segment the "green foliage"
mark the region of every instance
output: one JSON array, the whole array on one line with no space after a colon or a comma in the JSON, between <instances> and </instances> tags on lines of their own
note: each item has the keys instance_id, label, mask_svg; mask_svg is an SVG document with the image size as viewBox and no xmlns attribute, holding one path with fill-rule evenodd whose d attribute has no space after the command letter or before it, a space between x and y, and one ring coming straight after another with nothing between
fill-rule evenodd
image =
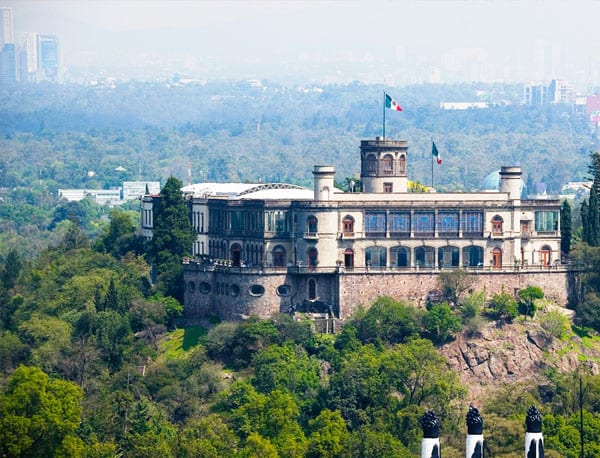
<instances>
[{"instance_id":1,"label":"green foliage","mask_svg":"<svg viewBox=\"0 0 600 458\"><path fill-rule=\"evenodd\" d=\"M381 344L384 343L388 344L401 343L408 341L412 337L418 336L421 324L421 311L410 305L405 304L388 297L380 297L365 311L358 311L346 326L352 326L356 328L356 335L362 344L375 343Z\"/></svg>"},{"instance_id":2,"label":"green foliage","mask_svg":"<svg viewBox=\"0 0 600 458\"><path fill-rule=\"evenodd\" d=\"M438 280L444 299L454 306L458 305L460 303L463 293L471 288L474 280L473 276L469 274L466 270L460 269L452 269L454 270L441 271L438 277Z\"/></svg>"},{"instance_id":3,"label":"green foliage","mask_svg":"<svg viewBox=\"0 0 600 458\"><path fill-rule=\"evenodd\" d=\"M538 287L534 286L528 286L518 292L519 300L519 311L523 314L527 316L534 316L537 308L535 302L535 300L544 298L544 294L542 289Z\"/></svg>"},{"instance_id":4,"label":"green foliage","mask_svg":"<svg viewBox=\"0 0 600 458\"><path fill-rule=\"evenodd\" d=\"M513 296L506 292L502 292L494 295L491 300L489 305L488 314L495 319L505 320L509 322L513 320L518 314L518 305Z\"/></svg>"},{"instance_id":5,"label":"green foliage","mask_svg":"<svg viewBox=\"0 0 600 458\"><path fill-rule=\"evenodd\" d=\"M110 221L109 225L104 227L103 234L94 242L94 248L101 252L107 252L119 259L129 252L133 252L137 254L143 254L143 240L141 236L137 235L138 224L136 218L138 215L132 212L126 212L116 209L111 211L109 215Z\"/></svg>"},{"instance_id":6,"label":"green foliage","mask_svg":"<svg viewBox=\"0 0 600 458\"><path fill-rule=\"evenodd\" d=\"M192 230L188 209L182 197L181 191L182 185L181 181L174 177L170 177L161 190L160 197L154 201L153 216L154 220L153 235L150 245L149 254L157 274L156 291L166 296L173 296L181 301L183 297L182 283L182 261L184 256L189 255L195 235Z\"/></svg>"},{"instance_id":7,"label":"green foliage","mask_svg":"<svg viewBox=\"0 0 600 458\"><path fill-rule=\"evenodd\" d=\"M424 333L436 344L442 344L446 342L461 329L461 320L459 316L458 317L446 302L432 305L425 314L423 318Z\"/></svg>"},{"instance_id":8,"label":"green foliage","mask_svg":"<svg viewBox=\"0 0 600 458\"><path fill-rule=\"evenodd\" d=\"M76 444L74 434L79 424L81 413L79 403L82 397L82 392L78 387L65 381L52 379L38 368L20 366L9 379L5 390L0 396L0 455L8 457L44 456L49 457L67 456L63 452Z\"/></svg>"},{"instance_id":9,"label":"green foliage","mask_svg":"<svg viewBox=\"0 0 600 458\"><path fill-rule=\"evenodd\" d=\"M568 256L571 250L571 240L573 235L572 224L572 213L571 206L567 198L561 203L560 216L561 242L561 252L566 256Z\"/></svg>"},{"instance_id":10,"label":"green foliage","mask_svg":"<svg viewBox=\"0 0 600 458\"><path fill-rule=\"evenodd\" d=\"M301 407L307 407L313 404L316 400L320 382L319 376L320 368L319 360L309 357L303 348L288 344L283 346L273 345L257 352L253 359L254 375L253 384L258 391L266 394L276 389L284 389L290 392Z\"/></svg>"},{"instance_id":11,"label":"green foliage","mask_svg":"<svg viewBox=\"0 0 600 458\"><path fill-rule=\"evenodd\" d=\"M548 339L562 339L566 336L567 332L570 328L570 322L567 316L558 310L551 310L542 314L539 318L539 322Z\"/></svg>"},{"instance_id":12,"label":"green foliage","mask_svg":"<svg viewBox=\"0 0 600 458\"><path fill-rule=\"evenodd\" d=\"M329 457L334 458L344 456L344 445L349 439L349 434L345 423L339 411L332 411L328 409L323 409L315 419L309 421L309 428L310 432L308 448L306 455L307 458L322 458Z\"/></svg>"},{"instance_id":13,"label":"green foliage","mask_svg":"<svg viewBox=\"0 0 600 458\"><path fill-rule=\"evenodd\" d=\"M578 303L576 309L576 319L579 324L583 326L592 328L598 332L600 332L600 296L598 296L596 292L589 292L585 297L585 298Z\"/></svg>"},{"instance_id":14,"label":"green foliage","mask_svg":"<svg viewBox=\"0 0 600 458\"><path fill-rule=\"evenodd\" d=\"M581 212L582 225L583 229L582 234L582 238L584 242L591 246L596 247L600 246L600 205L598 193L600 190L600 152L590 152L590 160L589 171L592 175L593 179L593 183L590 192L589 201L582 205Z\"/></svg>"},{"instance_id":15,"label":"green foliage","mask_svg":"<svg viewBox=\"0 0 600 458\"><path fill-rule=\"evenodd\" d=\"M268 320L263 320L254 316L239 324L227 323L223 323L216 326L209 331L206 344L208 352L211 356L219 359L227 364L230 364L237 368L244 367L249 365L255 353L273 344L281 342L281 336L277 328L273 322Z\"/></svg>"}]
</instances>

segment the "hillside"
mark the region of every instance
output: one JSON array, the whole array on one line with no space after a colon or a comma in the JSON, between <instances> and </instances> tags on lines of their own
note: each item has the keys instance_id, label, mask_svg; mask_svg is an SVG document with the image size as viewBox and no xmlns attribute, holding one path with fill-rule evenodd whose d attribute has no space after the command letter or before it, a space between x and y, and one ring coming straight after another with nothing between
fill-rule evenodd
<instances>
[{"instance_id":1,"label":"hillside","mask_svg":"<svg viewBox=\"0 0 600 458\"><path fill-rule=\"evenodd\" d=\"M518 319L509 324L498 321L486 323L474 333L468 330L463 330L456 339L439 348L441 354L447 359L451 369L459 375L461 381L468 389L468 398L481 404L493 392L500 392L514 383L523 383L542 387L548 383L547 371L555 370L561 373L571 373L582 367L594 374L600 373L600 339L569 324L561 338L555 338L539 324L547 312L541 309L534 319ZM570 310L554 307L553 310L558 310L570 318L574 313Z\"/></svg>"}]
</instances>

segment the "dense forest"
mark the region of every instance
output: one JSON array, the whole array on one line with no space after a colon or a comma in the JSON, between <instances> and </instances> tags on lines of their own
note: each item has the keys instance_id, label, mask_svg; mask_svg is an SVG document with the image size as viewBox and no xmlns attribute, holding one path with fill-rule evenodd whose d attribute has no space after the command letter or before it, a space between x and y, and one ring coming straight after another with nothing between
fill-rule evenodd
<instances>
[{"instance_id":1,"label":"dense forest","mask_svg":"<svg viewBox=\"0 0 600 458\"><path fill-rule=\"evenodd\" d=\"M600 456L600 377L597 372L600 350L600 245L598 201L600 162L591 152L598 146L582 115L565 106L521 107L521 86L498 85L429 85L395 88L359 84L291 88L264 82L259 87L235 82L186 85L171 83L103 83L92 86L25 85L0 93L0 457L403 457L419 455L421 433L418 421L426 410L433 409L442 421L443 457L464 457L464 420L469 392L438 351L460 335L475 339L485 326L539 333L549 347L557 345L582 363L580 371L544 370L542 386L517 382L480 400L488 447L495 457L522 457L525 410L532 404L542 410L548 457L580 457L579 421L583 413L585 458ZM161 181L163 195L176 193L174 176L185 182L190 167L193 181L280 181L309 185L313 164L335 164L339 181L355 175L359 141L382 134L382 90L386 90L404 107L401 113L387 113L386 136L410 141L410 178L429 184L433 136L444 161L435 169L437 189L477 190L488 173L508 164L522 164L529 192L557 193L566 181L596 178L589 200L574 209L572 237L564 241L572 264L581 273L573 321L555 309L535 285L524 289L515 297L505 292L490 298L468 288L468 275L460 270L440 276L440 296L422 309L384 297L355 314L335 336L315 333L309 321L282 314L267 320L253 318L241 323L222 323L215 319L182 328L176 271L181 255L156 241L148 244L138 236L139 201L112 210L86 199L80 202L58 201L57 189L74 187L107 188L138 178ZM445 112L438 107L441 101L488 101L490 109ZM150 262L165 268L153 283ZM165 238L169 227L179 227L183 244L187 225L164 224ZM579 405L578 381L584 389L583 404Z\"/></svg>"},{"instance_id":2,"label":"dense forest","mask_svg":"<svg viewBox=\"0 0 600 458\"><path fill-rule=\"evenodd\" d=\"M578 310L575 324L545 301L543 291L533 286L521 290L516 298L505 292L486 300L483 292L469 291L469 275L463 271L449 271L439 277L441 296L422 309L384 297L357 313L336 335L314 333L309 320L298 320L282 313L267 320L252 318L238 324L208 320L195 326L177 328L181 305L148 281L150 268L143 255L136 254L135 222L118 209L96 240L91 242L77 225L70 222L57 246L41 251L36 259L25 262L12 250L0 271L0 455L8 457L339 457L405 457L419 455L421 432L419 420L431 408L441 420L444 457L463 457L467 390L436 349L463 332L474 338L484 326L525 326L529 332L541 331L547 345L558 341L582 356L600 347L600 307L597 300ZM485 419L487 447L495 457L511 458L523 455L525 409L534 404L543 412L546 457L579 457L579 425L578 380L584 388L585 458L597 457L600 452L600 377L587 369L565 373L550 369L545 372L543 390L534 383L518 381L486 396L480 407ZM575 261L600 263L598 248L581 246L572 253ZM584 280L589 293L599 288L593 276ZM587 356L585 367L592 368L597 359Z\"/></svg>"}]
</instances>

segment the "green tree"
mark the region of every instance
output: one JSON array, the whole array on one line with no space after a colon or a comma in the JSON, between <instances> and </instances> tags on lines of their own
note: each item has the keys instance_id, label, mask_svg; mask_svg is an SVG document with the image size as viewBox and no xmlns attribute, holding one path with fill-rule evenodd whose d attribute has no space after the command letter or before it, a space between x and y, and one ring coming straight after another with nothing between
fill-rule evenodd
<instances>
[{"instance_id":1,"label":"green tree","mask_svg":"<svg viewBox=\"0 0 600 458\"><path fill-rule=\"evenodd\" d=\"M78 444L74 434L80 422L82 391L75 385L64 381L52 379L38 368L19 366L9 379L5 390L0 396L0 455L8 457L59 457L71 455L67 451Z\"/></svg>"},{"instance_id":2,"label":"green tree","mask_svg":"<svg viewBox=\"0 0 600 458\"><path fill-rule=\"evenodd\" d=\"M510 322L518 315L518 305L513 296L506 292L502 292L494 295L490 302L490 307L488 311L489 315L496 319L501 319Z\"/></svg>"},{"instance_id":3,"label":"green tree","mask_svg":"<svg viewBox=\"0 0 600 458\"><path fill-rule=\"evenodd\" d=\"M309 429L311 432L309 439L308 449L306 454L307 458L334 458L344 456L344 444L348 441L349 435L346 425L339 411L332 411L328 409L323 409L315 419L309 421Z\"/></svg>"},{"instance_id":4,"label":"green tree","mask_svg":"<svg viewBox=\"0 0 600 458\"><path fill-rule=\"evenodd\" d=\"M422 312L411 306L388 297L380 297L365 311L361 311L357 312L348 325L355 327L357 331L357 337L363 344L372 343L383 343L392 344L405 342L411 338L417 336L421 325L421 318Z\"/></svg>"},{"instance_id":5,"label":"green tree","mask_svg":"<svg viewBox=\"0 0 600 458\"><path fill-rule=\"evenodd\" d=\"M452 269L454 270L442 271L438 277L438 282L441 288L444 297L452 306L457 306L460 302L462 294L470 288L473 284L474 278L465 269Z\"/></svg>"},{"instance_id":6,"label":"green tree","mask_svg":"<svg viewBox=\"0 0 600 458\"><path fill-rule=\"evenodd\" d=\"M568 200L564 199L561 205L560 214L561 242L561 251L564 256L568 256L571 250L572 228L572 215L571 206Z\"/></svg>"},{"instance_id":7,"label":"green tree","mask_svg":"<svg viewBox=\"0 0 600 458\"><path fill-rule=\"evenodd\" d=\"M3 287L8 290L14 287L15 283L17 279L20 274L22 267L22 261L18 253L15 249L11 249L8 253L3 267L0 272L0 281Z\"/></svg>"},{"instance_id":8,"label":"green tree","mask_svg":"<svg viewBox=\"0 0 600 458\"><path fill-rule=\"evenodd\" d=\"M530 286L518 291L520 311L527 316L534 316L536 311L535 300L544 299L544 294L542 289L536 286Z\"/></svg>"},{"instance_id":9,"label":"green tree","mask_svg":"<svg viewBox=\"0 0 600 458\"><path fill-rule=\"evenodd\" d=\"M110 221L109 225L104 229L104 233L97 240L94 245L95 249L102 252L107 252L120 259L127 253L132 251L140 255L143 251L143 240L140 236L136 234L137 228L137 224L130 212L115 209L109 213Z\"/></svg>"},{"instance_id":10,"label":"green tree","mask_svg":"<svg viewBox=\"0 0 600 458\"><path fill-rule=\"evenodd\" d=\"M153 267L157 275L156 290L166 296L172 296L183 302L183 274L182 265L183 257L190 254L195 235L192 229L189 214L189 210L184 201L181 191L182 182L174 177L169 177L158 198L154 200L153 212L154 220L153 235L149 252Z\"/></svg>"},{"instance_id":11,"label":"green tree","mask_svg":"<svg viewBox=\"0 0 600 458\"><path fill-rule=\"evenodd\" d=\"M423 317L424 335L429 338L436 344L442 344L446 342L456 333L461 330L461 320L459 316L458 317L447 303L441 303L432 305Z\"/></svg>"},{"instance_id":12,"label":"green tree","mask_svg":"<svg viewBox=\"0 0 600 458\"><path fill-rule=\"evenodd\" d=\"M590 152L590 159L589 172L592 174L593 182L590 192L589 201L582 205L581 211L582 215L583 237L583 241L588 244L595 247L600 245L600 204L598 194L600 190L600 152Z\"/></svg>"}]
</instances>

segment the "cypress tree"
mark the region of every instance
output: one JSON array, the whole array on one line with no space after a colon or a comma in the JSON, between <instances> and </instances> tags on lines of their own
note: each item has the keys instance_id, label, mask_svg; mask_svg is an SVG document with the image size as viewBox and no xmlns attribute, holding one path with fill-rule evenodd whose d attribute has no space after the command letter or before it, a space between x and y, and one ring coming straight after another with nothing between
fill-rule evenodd
<instances>
[{"instance_id":1,"label":"cypress tree","mask_svg":"<svg viewBox=\"0 0 600 458\"><path fill-rule=\"evenodd\" d=\"M599 206L600 202L598 194L600 190L600 152L590 152L590 165L588 169L592 176L593 182L590 192L589 201L583 201L581 208L581 214L583 230L583 241L592 246L600 246L600 210Z\"/></svg>"},{"instance_id":2,"label":"cypress tree","mask_svg":"<svg viewBox=\"0 0 600 458\"><path fill-rule=\"evenodd\" d=\"M598 193L595 185L593 185L590 191L590 195L588 207L588 215L587 219L589 240L587 243L593 247L599 246L600 242L600 214L598 206L599 204L598 197Z\"/></svg>"},{"instance_id":3,"label":"cypress tree","mask_svg":"<svg viewBox=\"0 0 600 458\"><path fill-rule=\"evenodd\" d=\"M154 219L153 236L150 246L150 257L153 268L157 276L156 288L159 293L182 300L183 296L183 274L182 263L183 257L190 254L195 235L193 231L189 215L189 211L181 192L182 182L174 177L170 177L161 191L159 198L154 201L153 215Z\"/></svg>"},{"instance_id":4,"label":"cypress tree","mask_svg":"<svg viewBox=\"0 0 600 458\"><path fill-rule=\"evenodd\" d=\"M582 232L582 239L585 243L589 244L589 225L588 221L589 213L589 207L588 200L584 199L581 204L580 211L581 216Z\"/></svg>"},{"instance_id":5,"label":"cypress tree","mask_svg":"<svg viewBox=\"0 0 600 458\"><path fill-rule=\"evenodd\" d=\"M565 256L569 255L571 247L572 227L572 221L571 206L566 198L562 203L560 212L561 230L561 251Z\"/></svg>"}]
</instances>

